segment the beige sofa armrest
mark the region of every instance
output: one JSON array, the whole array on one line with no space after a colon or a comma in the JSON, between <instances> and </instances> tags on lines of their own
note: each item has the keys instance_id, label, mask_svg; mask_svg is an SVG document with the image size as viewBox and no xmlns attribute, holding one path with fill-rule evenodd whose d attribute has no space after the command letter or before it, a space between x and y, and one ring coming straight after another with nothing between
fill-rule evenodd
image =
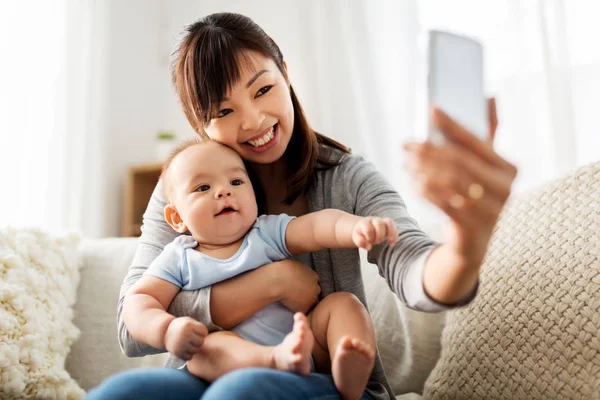
<instances>
[{"instance_id":1,"label":"beige sofa armrest","mask_svg":"<svg viewBox=\"0 0 600 400\"><path fill-rule=\"evenodd\" d=\"M78 291L74 322L81 331L80 339L73 345L66 362L66 368L71 375L84 389L89 390L114 373L131 368L149 366L164 366L167 354L132 359L122 354L117 340L116 309L120 287L134 254L137 238L107 238L105 239L85 239L80 248L82 255L81 280Z\"/></svg>"}]
</instances>

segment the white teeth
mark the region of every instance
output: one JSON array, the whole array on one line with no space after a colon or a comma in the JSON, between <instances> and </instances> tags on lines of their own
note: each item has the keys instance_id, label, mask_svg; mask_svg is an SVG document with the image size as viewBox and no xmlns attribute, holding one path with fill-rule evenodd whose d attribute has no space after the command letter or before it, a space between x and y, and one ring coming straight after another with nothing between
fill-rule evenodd
<instances>
[{"instance_id":1,"label":"white teeth","mask_svg":"<svg viewBox=\"0 0 600 400\"><path fill-rule=\"evenodd\" d=\"M248 141L248 143L255 147L257 147L262 146L270 141L274 136L274 127L271 127L270 130L261 137L259 139L255 140Z\"/></svg>"}]
</instances>

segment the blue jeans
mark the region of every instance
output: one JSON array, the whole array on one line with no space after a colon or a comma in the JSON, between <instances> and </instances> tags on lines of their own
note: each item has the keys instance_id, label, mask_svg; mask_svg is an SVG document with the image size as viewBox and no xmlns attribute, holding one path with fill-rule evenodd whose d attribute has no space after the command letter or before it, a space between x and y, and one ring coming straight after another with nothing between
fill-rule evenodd
<instances>
[{"instance_id":1,"label":"blue jeans","mask_svg":"<svg viewBox=\"0 0 600 400\"><path fill-rule=\"evenodd\" d=\"M340 398L335 386L331 375L313 373L306 377L290 373L264 368L248 368L232 371L210 384L192 375L187 371L170 368L140 368L126 371L112 376L90 391L85 400L124 400L145 399L152 400L156 399L167 400L218 400L235 399L262 400L277 399L290 400L294 399L331 400ZM372 400L371 396L365 393L361 399L365 400Z\"/></svg>"}]
</instances>

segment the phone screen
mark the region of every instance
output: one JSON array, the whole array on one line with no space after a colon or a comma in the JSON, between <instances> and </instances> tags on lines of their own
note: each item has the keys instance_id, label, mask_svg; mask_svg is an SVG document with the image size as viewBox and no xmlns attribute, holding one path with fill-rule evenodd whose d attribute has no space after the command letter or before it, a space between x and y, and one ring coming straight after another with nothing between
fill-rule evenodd
<instances>
[{"instance_id":1,"label":"phone screen","mask_svg":"<svg viewBox=\"0 0 600 400\"><path fill-rule=\"evenodd\" d=\"M487 138L489 130L487 103L484 92L483 53L483 46L474 39L441 31L431 31L428 35L428 92L429 102L435 104L455 120L482 140Z\"/></svg>"}]
</instances>

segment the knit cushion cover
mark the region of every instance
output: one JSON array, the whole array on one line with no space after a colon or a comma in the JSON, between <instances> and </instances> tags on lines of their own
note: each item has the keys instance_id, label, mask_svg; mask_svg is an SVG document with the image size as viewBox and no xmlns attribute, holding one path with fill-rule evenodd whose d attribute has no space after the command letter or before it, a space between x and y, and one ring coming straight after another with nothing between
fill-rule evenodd
<instances>
[{"instance_id":1,"label":"knit cushion cover","mask_svg":"<svg viewBox=\"0 0 600 400\"><path fill-rule=\"evenodd\" d=\"M600 161L580 168L561 179L512 199L505 208L497 225L482 269L479 295L469 306L448 313L442 337L442 352L437 364L425 384L424 399L600 399Z\"/></svg>"}]
</instances>

